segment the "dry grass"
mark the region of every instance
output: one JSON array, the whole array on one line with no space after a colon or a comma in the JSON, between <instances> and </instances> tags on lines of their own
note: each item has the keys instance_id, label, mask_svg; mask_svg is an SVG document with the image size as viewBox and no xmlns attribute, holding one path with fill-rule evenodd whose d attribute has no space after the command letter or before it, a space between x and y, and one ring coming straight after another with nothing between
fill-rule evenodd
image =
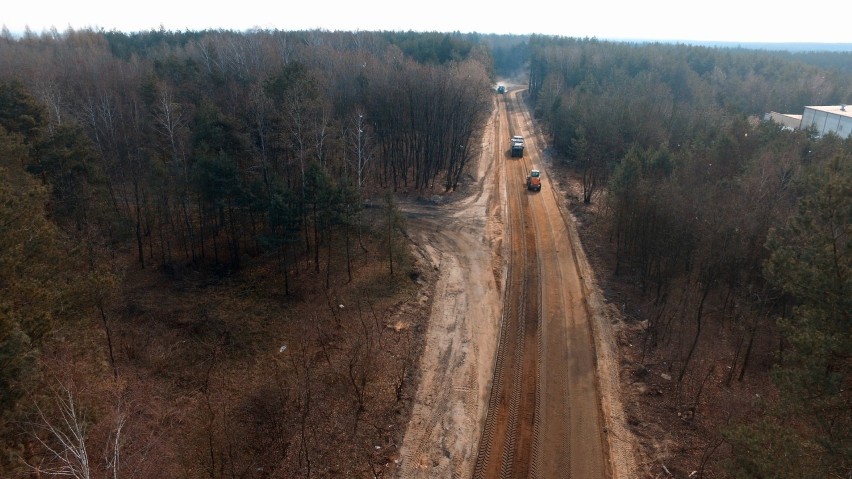
<instances>
[{"instance_id":1,"label":"dry grass","mask_svg":"<svg viewBox=\"0 0 852 479\"><path fill-rule=\"evenodd\" d=\"M110 315L119 373L137 398L133 443L157 453L145 471L158 477L216 477L233 474L244 477L381 477L393 470L410 411L416 379L411 372L422 348L422 323L429 313L422 292L431 286L431 268L420 269L408 259L396 265L394 277L389 276L386 256L376 238L366 238L368 253L355 246L356 256L353 281L348 283L342 247L335 247L330 287L326 289L326 264L323 256L319 273L305 259L290 276L291 294L284 296L283 277L274 258L253 258L236 274L225 276L186 270L176 280L159 271L129 266L122 294Z\"/></svg>"}]
</instances>

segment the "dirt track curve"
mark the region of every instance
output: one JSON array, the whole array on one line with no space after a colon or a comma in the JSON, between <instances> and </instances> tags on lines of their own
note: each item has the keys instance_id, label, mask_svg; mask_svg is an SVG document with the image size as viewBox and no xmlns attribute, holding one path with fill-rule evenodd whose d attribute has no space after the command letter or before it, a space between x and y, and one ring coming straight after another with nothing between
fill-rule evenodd
<instances>
[{"instance_id":1,"label":"dirt track curve","mask_svg":"<svg viewBox=\"0 0 852 479\"><path fill-rule=\"evenodd\" d=\"M569 213L560 207L560 194L548 177L532 122L516 88L498 97L470 195L447 203L413 202L403 206L411 221L410 235L424 258L439 273L420 366L420 386L400 454L397 476L404 478L527 478L619 479L635 477L635 458L619 400L618 373L610 313L596 288ZM541 192L528 192L524 181L530 168L542 170L543 184ZM523 159L509 156L509 137L519 134L527 139Z\"/></svg>"}]
</instances>

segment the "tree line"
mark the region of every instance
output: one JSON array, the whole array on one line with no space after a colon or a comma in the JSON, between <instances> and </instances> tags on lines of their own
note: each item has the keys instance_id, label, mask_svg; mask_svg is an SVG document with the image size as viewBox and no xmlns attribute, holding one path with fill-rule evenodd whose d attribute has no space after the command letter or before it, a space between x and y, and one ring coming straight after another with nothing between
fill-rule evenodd
<instances>
[{"instance_id":1,"label":"tree line","mask_svg":"<svg viewBox=\"0 0 852 479\"><path fill-rule=\"evenodd\" d=\"M462 38L425 36L397 41L409 50L436 51L434 56L415 60L379 33L265 32L147 33L128 35L112 32L71 31L61 34L2 39L2 76L15 92L17 105L38 122L30 127L42 135L26 167L51 186L56 214L79 229L97 222L113 236L135 236L139 263L211 262L238 268L242 254L262 249L262 242L287 243L303 241L308 250L345 220L330 213L345 211L355 215L364 197L383 189L455 189L467 162L476 151L475 134L488 111L488 56L478 45ZM269 213L274 210L275 228L266 227Z\"/></svg>"},{"instance_id":2,"label":"tree line","mask_svg":"<svg viewBox=\"0 0 852 479\"><path fill-rule=\"evenodd\" d=\"M661 358L676 384L678 415L694 414L713 377L720 388L734 388L770 368L754 364L770 364L780 396L756 421L745 412L707 438L709 456L724 442L728 448L727 467L717 461L715 471L737 477L847 477L851 470L849 391L852 330L849 313L852 217L852 139L832 135L820 138L812 131L787 131L775 124L760 121L765 112L801 113L805 105L845 104L852 95L852 78L845 72L811 66L792 56L768 52L658 44L636 44L532 36L529 99L561 157L582 181L582 204L598 206L600 212L592 227L605 239L612 276L634 286L639 299L631 311L644 322L644 357Z\"/></svg>"}]
</instances>

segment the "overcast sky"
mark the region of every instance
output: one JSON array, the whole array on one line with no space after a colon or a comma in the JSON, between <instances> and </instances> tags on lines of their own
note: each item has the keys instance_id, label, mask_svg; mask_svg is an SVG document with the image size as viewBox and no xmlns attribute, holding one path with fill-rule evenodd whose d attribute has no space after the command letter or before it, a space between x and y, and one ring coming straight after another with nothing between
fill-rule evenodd
<instances>
[{"instance_id":1,"label":"overcast sky","mask_svg":"<svg viewBox=\"0 0 852 479\"><path fill-rule=\"evenodd\" d=\"M90 28L131 32L155 29L180 30L228 29L241 31L254 28L288 30L322 29L326 30L369 31L377 30L499 33L508 34L540 34L620 40L648 40L852 43L852 29L849 22L852 6L848 0L826 0L819 2L748 0L717 0L694 2L687 0L527 0L487 2L480 0L389 1L385 0L241 0L225 3L214 0L203 2L180 0L139 0L132 2L96 0L6 0L0 11L0 23L14 33L21 33L27 25L36 34L55 27L59 31Z\"/></svg>"}]
</instances>

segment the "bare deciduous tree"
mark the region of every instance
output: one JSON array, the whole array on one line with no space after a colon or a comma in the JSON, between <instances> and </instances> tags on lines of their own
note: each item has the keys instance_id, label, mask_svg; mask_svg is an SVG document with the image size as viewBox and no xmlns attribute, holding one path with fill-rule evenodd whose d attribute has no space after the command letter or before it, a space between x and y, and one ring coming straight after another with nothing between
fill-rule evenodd
<instances>
[{"instance_id":1,"label":"bare deciduous tree","mask_svg":"<svg viewBox=\"0 0 852 479\"><path fill-rule=\"evenodd\" d=\"M91 450L98 449L90 444L90 429L92 422L85 408L81 405L73 382L60 382L53 390L53 401L49 408L36 404L37 417L32 426L32 435L45 452L44 456L39 463L29 465L35 472L78 479L89 479L103 475L118 479L119 475L124 439L123 433L127 422L127 417L120 402L116 404L113 411L107 416L110 422L107 437L103 444L103 463L99 463Z\"/></svg>"}]
</instances>

